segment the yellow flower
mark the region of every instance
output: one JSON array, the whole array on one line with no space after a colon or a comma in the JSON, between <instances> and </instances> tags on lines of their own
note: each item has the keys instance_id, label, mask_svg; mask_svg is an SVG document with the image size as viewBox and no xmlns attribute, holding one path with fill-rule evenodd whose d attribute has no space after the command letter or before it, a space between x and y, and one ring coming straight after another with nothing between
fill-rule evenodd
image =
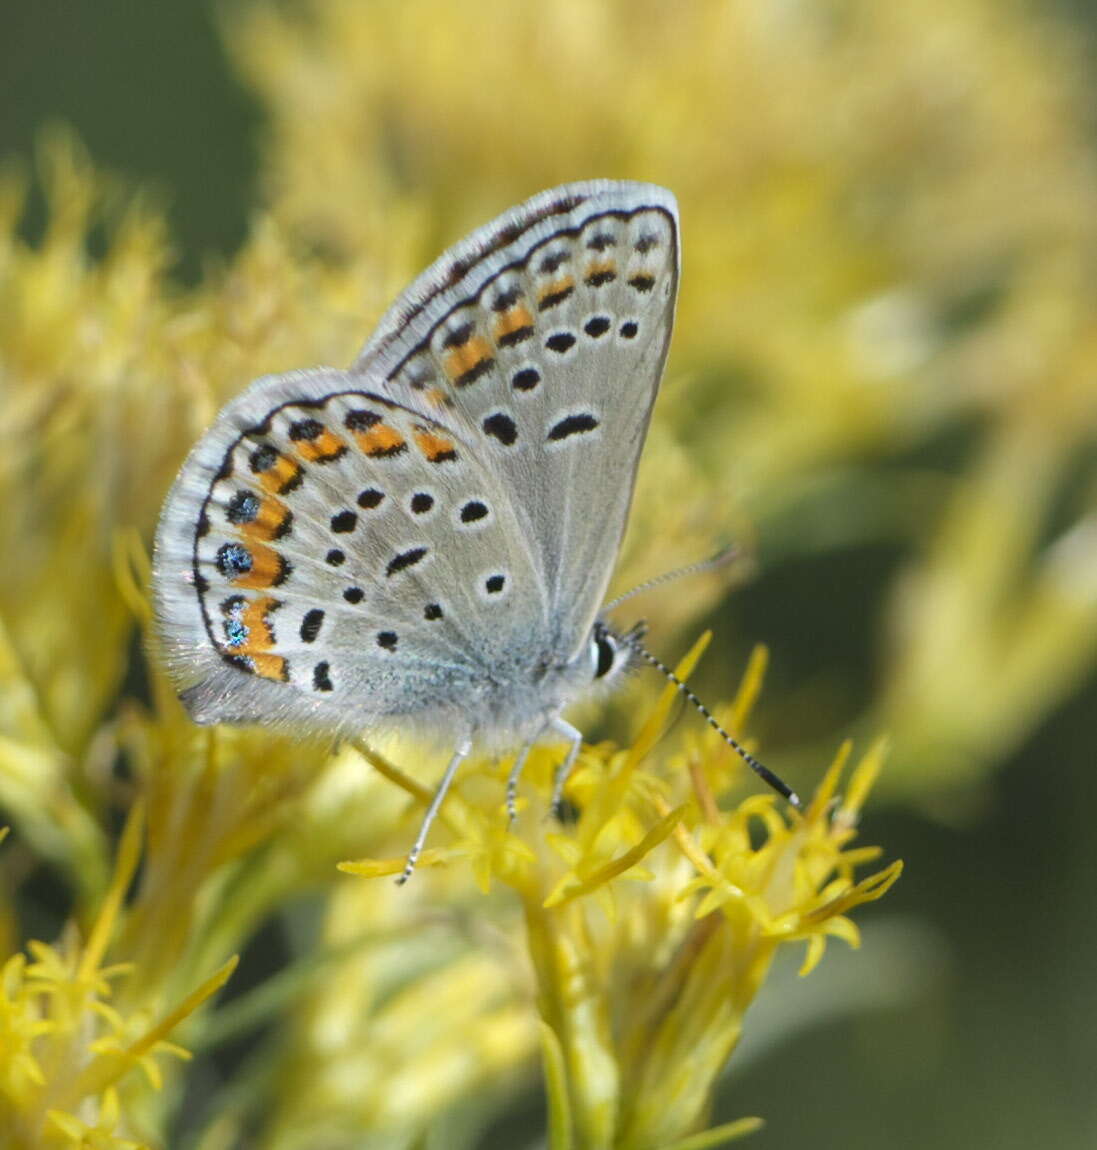
<instances>
[{"instance_id":1,"label":"yellow flower","mask_svg":"<svg viewBox=\"0 0 1097 1150\"><path fill-rule=\"evenodd\" d=\"M116 1089L110 1088L104 1092L97 1119L92 1125L75 1116L58 1110L49 1110L48 1115L52 1133L60 1133L67 1141L80 1150L148 1150L147 1144L118 1136L116 1132L120 1117L120 1106Z\"/></svg>"},{"instance_id":2,"label":"yellow flower","mask_svg":"<svg viewBox=\"0 0 1097 1150\"><path fill-rule=\"evenodd\" d=\"M127 1017L108 1001L115 997L115 983L123 983L133 975L132 963L104 964L103 958L115 931L121 905L139 861L144 811L136 806L121 840L115 874L87 939L81 943L76 928L71 927L58 947L31 940L28 945L31 961L20 954L7 959L0 975L0 1128L11 1150L46 1150L71 1145L117 1150L144 1145L115 1133L119 1125L129 1125L120 1115L117 1085L136 1067L143 1071L147 1087L159 1091L162 1077L155 1056L166 1054L185 1059L189 1052L167 1040L167 1035L225 983L236 965L233 959L152 1023L143 1011Z\"/></svg>"},{"instance_id":3,"label":"yellow flower","mask_svg":"<svg viewBox=\"0 0 1097 1150\"><path fill-rule=\"evenodd\" d=\"M495 880L515 890L521 902L542 1020L545 1058L557 1124L555 1145L650 1150L686 1138L703 1127L715 1083L737 1043L745 1014L782 943L807 943L802 974L819 964L830 936L857 946L860 937L847 912L884 894L902 871L899 861L857 881L854 870L880 856L877 848L851 847L861 806L880 768L883 746L872 749L849 777L844 799L836 794L850 748L843 748L802 816L784 808L774 795L754 795L725 812L712 791L713 780L727 790L730 752L722 741L689 741L690 770L681 769L680 756L656 754L677 691L670 685L626 749L608 743L585 747L566 795L579 812L573 827L550 833L542 824L552 779L553 754L539 751L530 756L526 777L537 798L515 830L508 828L500 800L508 763L473 765L454 787L441 815L457 841L425 853L425 867L467 862L483 889ZM758 689L763 658L754 659L731 711L743 723ZM397 874L403 859L342 863L341 870L368 876ZM372 753L369 758L422 803L429 793ZM703 638L677 669L680 679L689 674L707 641Z\"/></svg>"}]
</instances>

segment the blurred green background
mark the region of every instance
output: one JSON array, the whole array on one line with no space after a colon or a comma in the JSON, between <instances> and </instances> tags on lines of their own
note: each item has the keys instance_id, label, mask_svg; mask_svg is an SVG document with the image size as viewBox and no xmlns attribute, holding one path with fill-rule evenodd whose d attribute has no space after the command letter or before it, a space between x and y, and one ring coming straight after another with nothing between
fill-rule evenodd
<instances>
[{"instance_id":1,"label":"blurred green background","mask_svg":"<svg viewBox=\"0 0 1097 1150\"><path fill-rule=\"evenodd\" d=\"M885 902L863 918L867 938L860 954L833 948L820 973L801 985L790 968L766 987L756 1011L767 1041L745 1040L716 1117L765 1114L768 1126L751 1144L772 1147L1023 1148L1046 1145L1082 1150L1097 1144L1097 976L1097 837L1093 832L1097 671L1090 665L981 785L938 802L906 783L868 808L868 837L908 863L904 876ZM214 8L198 3L47 2L7 6L0 36L0 155L31 162L42 125L56 120L73 126L96 164L160 196L168 209L179 284L194 284L209 263L229 259L243 241L259 195L258 164L264 112L225 56ZM768 643L773 657L757 726L768 763L799 762L804 744L833 746L844 734L866 735L859 721L881 688L884 604L912 546L910 537L828 538L816 549L790 547L781 539L797 532L838 492L774 516L760 536L758 574L709 618L729 666L739 665L754 642ZM946 474L957 472L979 432L977 420L959 421L921 439L905 457L871 465ZM272 919L246 955L235 989L260 982L291 950L293 910ZM20 913L29 933L47 933L64 916L63 891L45 875L23 888ZM501 1148L528 1145L544 1120L536 1091L502 1117L481 1145ZM1065 523L1097 481L1097 454L1092 441L1074 459L1056 500ZM1041 10L1091 59L1097 15L1081 1ZM223 1075L247 1049L219 1054L226 1062L197 1067L179 1137L201 1111L204 1078ZM34 240L46 216L36 191L23 230ZM1089 69L1082 123L1097 109L1097 72ZM685 216L686 283L700 237ZM1089 308L1097 312L1097 274L1087 288ZM976 700L985 683L970 680L963 687ZM916 512L930 519L940 510L929 500Z\"/></svg>"}]
</instances>

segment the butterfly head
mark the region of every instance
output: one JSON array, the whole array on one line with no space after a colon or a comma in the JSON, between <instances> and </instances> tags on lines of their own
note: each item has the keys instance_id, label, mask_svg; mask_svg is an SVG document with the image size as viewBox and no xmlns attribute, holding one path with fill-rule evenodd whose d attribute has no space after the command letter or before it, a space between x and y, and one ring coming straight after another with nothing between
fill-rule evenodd
<instances>
[{"instance_id":1,"label":"butterfly head","mask_svg":"<svg viewBox=\"0 0 1097 1150\"><path fill-rule=\"evenodd\" d=\"M605 622L599 620L593 625L588 648L593 683L607 684L613 681L638 661L635 645L646 633L646 623L639 622L622 635L613 632Z\"/></svg>"}]
</instances>

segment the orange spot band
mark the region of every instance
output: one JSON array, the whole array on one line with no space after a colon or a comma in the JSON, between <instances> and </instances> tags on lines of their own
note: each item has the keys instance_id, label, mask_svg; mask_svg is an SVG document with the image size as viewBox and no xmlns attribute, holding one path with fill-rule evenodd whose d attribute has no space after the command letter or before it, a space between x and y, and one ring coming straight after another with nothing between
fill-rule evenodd
<instances>
[{"instance_id":1,"label":"orange spot band","mask_svg":"<svg viewBox=\"0 0 1097 1150\"><path fill-rule=\"evenodd\" d=\"M502 314L496 322L493 335L497 343L503 342L507 336L515 332L532 326L534 322L532 315L524 305L518 304Z\"/></svg>"},{"instance_id":2,"label":"orange spot band","mask_svg":"<svg viewBox=\"0 0 1097 1150\"><path fill-rule=\"evenodd\" d=\"M231 580L233 586L244 588L264 589L281 584L288 574L288 566L282 555L274 548L261 544L254 544L248 547L252 562L249 572L235 577Z\"/></svg>"},{"instance_id":3,"label":"orange spot band","mask_svg":"<svg viewBox=\"0 0 1097 1150\"><path fill-rule=\"evenodd\" d=\"M266 491L280 494L293 488L299 480L301 469L297 462L284 455L279 455L273 466L268 469L258 473L259 480Z\"/></svg>"},{"instance_id":4,"label":"orange spot band","mask_svg":"<svg viewBox=\"0 0 1097 1150\"><path fill-rule=\"evenodd\" d=\"M414 433L416 444L430 463L438 463L456 458L455 444L449 439L428 429L417 429Z\"/></svg>"},{"instance_id":5,"label":"orange spot band","mask_svg":"<svg viewBox=\"0 0 1097 1150\"><path fill-rule=\"evenodd\" d=\"M379 423L366 430L355 433L355 438L360 448L366 455L376 457L396 454L406 448L406 440L395 428L383 423Z\"/></svg>"},{"instance_id":6,"label":"orange spot band","mask_svg":"<svg viewBox=\"0 0 1097 1150\"><path fill-rule=\"evenodd\" d=\"M256 541L269 542L281 536L284 532L291 515L290 511L282 501L273 496L268 496L262 499L257 515L252 521L241 525L239 529L242 537L250 543Z\"/></svg>"},{"instance_id":7,"label":"orange spot band","mask_svg":"<svg viewBox=\"0 0 1097 1150\"><path fill-rule=\"evenodd\" d=\"M445 357L445 370L451 381L459 385L470 377L474 377L484 365L490 365L493 361L492 349L481 336L474 336L464 343L447 351Z\"/></svg>"},{"instance_id":8,"label":"orange spot band","mask_svg":"<svg viewBox=\"0 0 1097 1150\"><path fill-rule=\"evenodd\" d=\"M254 668L254 673L263 678L278 681L288 681L289 677L287 661L284 657L267 654L256 654L251 657Z\"/></svg>"},{"instance_id":9,"label":"orange spot band","mask_svg":"<svg viewBox=\"0 0 1097 1150\"><path fill-rule=\"evenodd\" d=\"M341 439L325 428L319 435L312 439L299 441L295 446L299 454L306 460L312 462L325 462L339 458L346 450L346 446Z\"/></svg>"}]
</instances>

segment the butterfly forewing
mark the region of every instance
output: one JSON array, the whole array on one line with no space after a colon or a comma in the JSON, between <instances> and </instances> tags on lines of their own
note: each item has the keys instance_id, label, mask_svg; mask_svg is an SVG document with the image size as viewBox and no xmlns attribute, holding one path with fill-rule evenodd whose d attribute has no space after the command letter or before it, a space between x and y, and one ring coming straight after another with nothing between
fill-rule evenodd
<instances>
[{"instance_id":1,"label":"butterfly forewing","mask_svg":"<svg viewBox=\"0 0 1097 1150\"><path fill-rule=\"evenodd\" d=\"M498 474L539 557L548 596L548 634L539 637L566 659L583 643L606 590L627 515L638 458L663 367L672 325L679 266L676 207L669 192L647 185L597 182L566 187L536 198L471 236L425 273L387 317L360 357L356 370L383 382L384 391L424 413L437 412L479 447L488 466Z\"/></svg>"}]
</instances>

